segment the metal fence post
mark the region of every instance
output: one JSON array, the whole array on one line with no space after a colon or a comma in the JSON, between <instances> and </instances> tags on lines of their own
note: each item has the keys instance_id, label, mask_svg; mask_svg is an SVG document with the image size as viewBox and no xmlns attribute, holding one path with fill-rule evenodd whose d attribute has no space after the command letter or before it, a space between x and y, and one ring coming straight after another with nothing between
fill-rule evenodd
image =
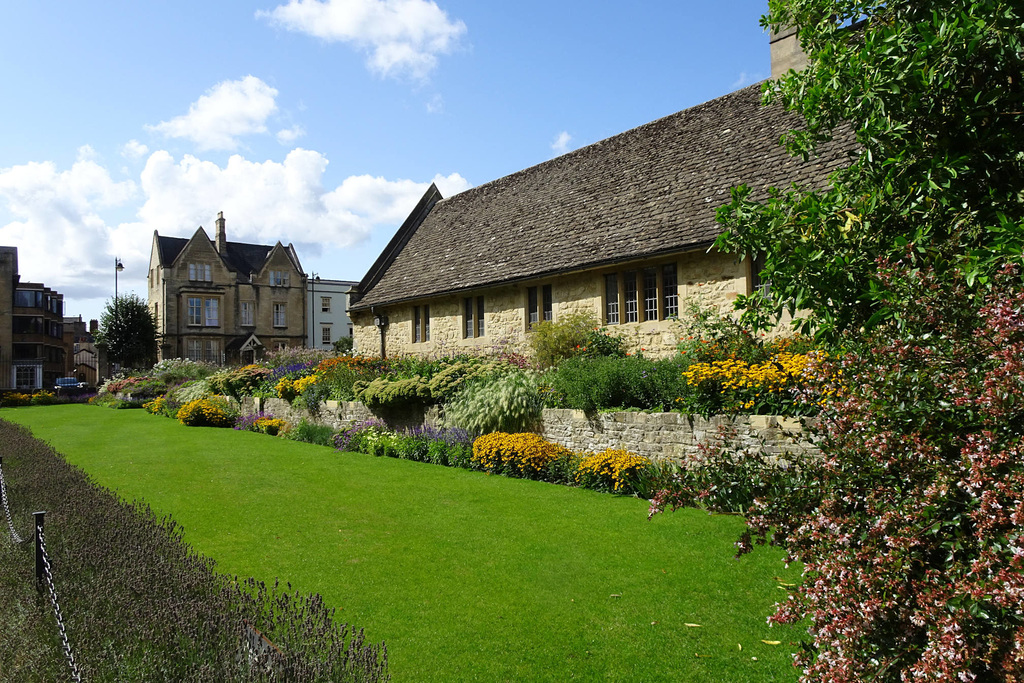
<instances>
[{"instance_id":1,"label":"metal fence post","mask_svg":"<svg viewBox=\"0 0 1024 683\"><path fill-rule=\"evenodd\" d=\"M42 541L42 536L46 511L39 511L33 513L35 520L35 566L36 572L37 588L42 591L44 584L44 565Z\"/></svg>"}]
</instances>

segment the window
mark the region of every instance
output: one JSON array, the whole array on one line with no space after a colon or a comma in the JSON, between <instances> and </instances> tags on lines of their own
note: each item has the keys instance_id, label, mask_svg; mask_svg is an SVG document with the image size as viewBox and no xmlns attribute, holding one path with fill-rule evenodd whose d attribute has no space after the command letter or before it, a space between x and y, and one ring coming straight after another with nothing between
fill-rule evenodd
<instances>
[{"instance_id":1,"label":"window","mask_svg":"<svg viewBox=\"0 0 1024 683\"><path fill-rule=\"evenodd\" d=\"M206 340L204 343L204 360L209 363L216 364L220 364L221 361L219 349L219 341L215 340Z\"/></svg>"},{"instance_id":2,"label":"window","mask_svg":"<svg viewBox=\"0 0 1024 683\"><path fill-rule=\"evenodd\" d=\"M464 338L483 337L485 333L484 310L484 296L477 297L468 297L464 298L464 321L465 325L464 334Z\"/></svg>"},{"instance_id":3,"label":"window","mask_svg":"<svg viewBox=\"0 0 1024 683\"><path fill-rule=\"evenodd\" d=\"M44 321L42 317L14 316L12 322L12 331L16 334L38 334L42 333L44 326Z\"/></svg>"},{"instance_id":4,"label":"window","mask_svg":"<svg viewBox=\"0 0 1024 683\"><path fill-rule=\"evenodd\" d=\"M771 280L762 278L762 274L765 264L765 253L754 254L751 260L751 278L752 292L757 293L766 299L769 295L771 290Z\"/></svg>"},{"instance_id":5,"label":"window","mask_svg":"<svg viewBox=\"0 0 1024 683\"><path fill-rule=\"evenodd\" d=\"M27 389L38 388L36 379L39 366L25 365L19 365L15 367L15 376L16 388L21 389Z\"/></svg>"},{"instance_id":6,"label":"window","mask_svg":"<svg viewBox=\"0 0 1024 683\"><path fill-rule=\"evenodd\" d=\"M208 264L202 264L188 263L188 279L191 281L197 281L212 282L212 277L211 266Z\"/></svg>"},{"instance_id":7,"label":"window","mask_svg":"<svg viewBox=\"0 0 1024 683\"><path fill-rule=\"evenodd\" d=\"M550 321L553 319L552 296L552 285L544 285L541 287L532 287L528 288L528 301L527 305L528 317L528 328L541 321Z\"/></svg>"},{"instance_id":8,"label":"window","mask_svg":"<svg viewBox=\"0 0 1024 683\"><path fill-rule=\"evenodd\" d=\"M609 273L605 275L605 324L633 323L662 320L679 315L679 299L677 265L673 262L620 273Z\"/></svg>"},{"instance_id":9,"label":"window","mask_svg":"<svg viewBox=\"0 0 1024 683\"><path fill-rule=\"evenodd\" d=\"M289 286L289 273L286 271L282 271L272 270L270 273L270 284L273 286Z\"/></svg>"},{"instance_id":10,"label":"window","mask_svg":"<svg viewBox=\"0 0 1024 683\"><path fill-rule=\"evenodd\" d=\"M618 275L613 273L605 275L605 287L606 309L605 320L606 324L619 324L620 320L619 311L618 288Z\"/></svg>"},{"instance_id":11,"label":"window","mask_svg":"<svg viewBox=\"0 0 1024 683\"><path fill-rule=\"evenodd\" d=\"M332 336L331 332L332 328L329 326L322 326L321 342L328 345L332 343Z\"/></svg>"},{"instance_id":12,"label":"window","mask_svg":"<svg viewBox=\"0 0 1024 683\"><path fill-rule=\"evenodd\" d=\"M274 351L280 351L284 350L288 348L288 342L281 340L273 340L272 344Z\"/></svg>"},{"instance_id":13,"label":"window","mask_svg":"<svg viewBox=\"0 0 1024 683\"><path fill-rule=\"evenodd\" d=\"M413 328L412 333L413 343L420 343L430 340L430 331L429 306L426 305L422 306L413 306Z\"/></svg>"},{"instance_id":14,"label":"window","mask_svg":"<svg viewBox=\"0 0 1024 683\"><path fill-rule=\"evenodd\" d=\"M253 326L255 303L253 302L241 302L240 307L241 326Z\"/></svg>"},{"instance_id":15,"label":"window","mask_svg":"<svg viewBox=\"0 0 1024 683\"><path fill-rule=\"evenodd\" d=\"M215 327L219 326L219 299L205 299L205 326Z\"/></svg>"},{"instance_id":16,"label":"window","mask_svg":"<svg viewBox=\"0 0 1024 683\"><path fill-rule=\"evenodd\" d=\"M189 297L187 304L187 324L191 326L202 326L215 327L219 326L219 299L213 298L205 299L198 297Z\"/></svg>"},{"instance_id":17,"label":"window","mask_svg":"<svg viewBox=\"0 0 1024 683\"><path fill-rule=\"evenodd\" d=\"M639 322L638 296L636 271L628 271L623 274L624 307L625 317L625 323L632 323Z\"/></svg>"},{"instance_id":18,"label":"window","mask_svg":"<svg viewBox=\"0 0 1024 683\"><path fill-rule=\"evenodd\" d=\"M14 304L17 307L22 307L43 308L43 294L41 291L23 290L16 290Z\"/></svg>"},{"instance_id":19,"label":"window","mask_svg":"<svg viewBox=\"0 0 1024 683\"><path fill-rule=\"evenodd\" d=\"M214 364L220 364L222 361L220 353L220 344L218 340L188 339L186 343L186 353L189 360Z\"/></svg>"},{"instance_id":20,"label":"window","mask_svg":"<svg viewBox=\"0 0 1024 683\"><path fill-rule=\"evenodd\" d=\"M321 311L325 313L331 312L331 297L321 297Z\"/></svg>"},{"instance_id":21,"label":"window","mask_svg":"<svg viewBox=\"0 0 1024 683\"><path fill-rule=\"evenodd\" d=\"M663 313L665 318L676 317L679 315L679 301L678 290L677 269L675 263L672 263L663 265L662 274Z\"/></svg>"},{"instance_id":22,"label":"window","mask_svg":"<svg viewBox=\"0 0 1024 683\"><path fill-rule=\"evenodd\" d=\"M188 300L188 325L202 325L202 298L189 297Z\"/></svg>"},{"instance_id":23,"label":"window","mask_svg":"<svg viewBox=\"0 0 1024 683\"><path fill-rule=\"evenodd\" d=\"M657 270L653 267L643 269L643 289L644 311L644 321L659 320L658 306L659 300L657 282Z\"/></svg>"},{"instance_id":24,"label":"window","mask_svg":"<svg viewBox=\"0 0 1024 683\"><path fill-rule=\"evenodd\" d=\"M273 303L273 327L286 327L286 304L282 303Z\"/></svg>"}]
</instances>

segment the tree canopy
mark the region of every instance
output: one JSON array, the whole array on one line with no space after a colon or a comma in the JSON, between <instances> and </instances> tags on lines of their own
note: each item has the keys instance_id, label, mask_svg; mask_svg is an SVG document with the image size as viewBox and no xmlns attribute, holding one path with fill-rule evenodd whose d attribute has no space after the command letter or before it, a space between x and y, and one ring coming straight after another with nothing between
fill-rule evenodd
<instances>
[{"instance_id":1,"label":"tree canopy","mask_svg":"<svg viewBox=\"0 0 1024 683\"><path fill-rule=\"evenodd\" d=\"M719 209L719 221L727 228L716 246L737 253L766 255L761 278L772 281L770 298L750 297L742 301L748 320L765 325L786 307L810 312L804 323L825 336L894 319L893 292L877 275L879 259L901 260L913 268L964 269L971 283L987 284L1004 255L1021 253L1024 229L1024 8L1020 3L1003 0L912 0L905 2L850 0L771 0L762 24L775 30L794 25L811 65L766 84L765 100L801 114L807 126L786 136L784 142L794 154L810 156L817 144L838 134L855 136L858 148L848 167L836 171L825 189L777 188L764 203L751 201L749 187L734 189L732 203Z\"/></svg>"},{"instance_id":2,"label":"tree canopy","mask_svg":"<svg viewBox=\"0 0 1024 683\"><path fill-rule=\"evenodd\" d=\"M130 368L139 368L150 367L155 363L157 354L157 326L156 321L146 302L133 292L108 301L100 318L100 328L96 336L96 343L106 345L109 360Z\"/></svg>"}]
</instances>

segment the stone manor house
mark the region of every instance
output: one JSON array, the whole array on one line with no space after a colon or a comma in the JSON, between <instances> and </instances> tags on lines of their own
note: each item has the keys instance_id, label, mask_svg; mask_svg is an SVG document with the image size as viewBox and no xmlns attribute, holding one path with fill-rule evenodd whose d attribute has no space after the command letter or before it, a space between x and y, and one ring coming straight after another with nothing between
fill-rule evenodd
<instances>
[{"instance_id":1,"label":"stone manor house","mask_svg":"<svg viewBox=\"0 0 1024 683\"><path fill-rule=\"evenodd\" d=\"M215 222L215 237L211 240L201 225L190 239L162 236L154 232L148 278L148 302L155 316L161 341L159 359L186 358L218 364L254 362L266 351L303 345L306 337L306 278L293 246L248 244L227 241L225 216L221 212Z\"/></svg>"},{"instance_id":2,"label":"stone manor house","mask_svg":"<svg viewBox=\"0 0 1024 683\"><path fill-rule=\"evenodd\" d=\"M699 293L705 302L728 311L737 295L751 293L759 284L755 258L740 259L709 249L721 231L715 219L716 208L729 201L731 187L749 184L755 199L764 197L766 188L821 184L828 173L848 159L849 143L833 143L808 163L789 156L778 140L799 122L780 107L762 107L759 83L448 198L432 185L350 296L356 350L365 355L430 354L440 352L483 352L499 346L521 348L532 325L577 311L589 312L611 331L625 337L628 346L654 356L672 354L678 341L672 320L682 312L686 299ZM776 36L772 46L774 72L803 65L792 32Z\"/></svg>"}]
</instances>

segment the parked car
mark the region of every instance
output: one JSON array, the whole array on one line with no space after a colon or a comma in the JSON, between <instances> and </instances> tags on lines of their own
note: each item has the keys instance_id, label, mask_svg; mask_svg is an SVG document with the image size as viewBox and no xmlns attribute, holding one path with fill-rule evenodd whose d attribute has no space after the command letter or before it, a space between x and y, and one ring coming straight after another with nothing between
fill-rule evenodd
<instances>
[{"instance_id":1,"label":"parked car","mask_svg":"<svg viewBox=\"0 0 1024 683\"><path fill-rule=\"evenodd\" d=\"M56 379L55 390L59 391L73 389L84 389L88 387L88 383L79 381L76 377L62 377Z\"/></svg>"}]
</instances>

